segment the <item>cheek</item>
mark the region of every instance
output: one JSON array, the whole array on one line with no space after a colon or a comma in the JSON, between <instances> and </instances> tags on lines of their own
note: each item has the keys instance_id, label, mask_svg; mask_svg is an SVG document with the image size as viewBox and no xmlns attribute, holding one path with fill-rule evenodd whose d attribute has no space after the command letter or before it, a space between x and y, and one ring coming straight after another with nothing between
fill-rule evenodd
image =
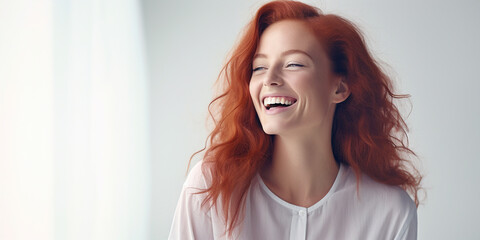
<instances>
[{"instance_id":1,"label":"cheek","mask_svg":"<svg viewBox=\"0 0 480 240\"><path fill-rule=\"evenodd\" d=\"M257 109L258 105L257 107L259 93L259 89L255 84L250 81L249 86L249 90L251 99L254 105L255 109Z\"/></svg>"},{"instance_id":2,"label":"cheek","mask_svg":"<svg viewBox=\"0 0 480 240\"><path fill-rule=\"evenodd\" d=\"M251 80L249 84L249 89L250 95L252 99L253 100L258 99L260 92L260 86L258 82L259 81Z\"/></svg>"},{"instance_id":3,"label":"cheek","mask_svg":"<svg viewBox=\"0 0 480 240\"><path fill-rule=\"evenodd\" d=\"M297 93L307 98L307 103L308 101L310 106L312 104L316 106L315 108L324 108L328 103L330 99L330 88L332 87L327 84L327 80L325 76L317 74L310 73L304 75L296 80L293 84L295 85L295 89L299 92Z\"/></svg>"},{"instance_id":4,"label":"cheek","mask_svg":"<svg viewBox=\"0 0 480 240\"><path fill-rule=\"evenodd\" d=\"M249 85L249 90L250 96L253 102L255 103L255 90L251 83Z\"/></svg>"}]
</instances>

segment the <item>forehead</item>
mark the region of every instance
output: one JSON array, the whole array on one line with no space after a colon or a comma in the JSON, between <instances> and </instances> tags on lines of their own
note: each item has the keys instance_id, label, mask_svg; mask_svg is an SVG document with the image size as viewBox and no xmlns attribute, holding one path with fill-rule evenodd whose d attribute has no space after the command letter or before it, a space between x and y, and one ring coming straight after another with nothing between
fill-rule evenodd
<instances>
[{"instance_id":1,"label":"forehead","mask_svg":"<svg viewBox=\"0 0 480 240\"><path fill-rule=\"evenodd\" d=\"M323 55L323 50L320 43L308 26L304 22L297 20L283 20L273 24L266 28L260 38L259 44L256 53L260 53L269 55L271 54L275 55L275 54L294 49L303 51L309 53L312 57L316 56Z\"/></svg>"}]
</instances>

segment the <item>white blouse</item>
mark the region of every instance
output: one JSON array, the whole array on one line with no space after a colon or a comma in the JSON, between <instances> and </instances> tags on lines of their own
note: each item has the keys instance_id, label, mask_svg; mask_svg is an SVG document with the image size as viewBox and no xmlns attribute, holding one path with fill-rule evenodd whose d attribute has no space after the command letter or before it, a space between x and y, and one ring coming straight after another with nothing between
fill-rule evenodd
<instances>
[{"instance_id":1,"label":"white blouse","mask_svg":"<svg viewBox=\"0 0 480 240\"><path fill-rule=\"evenodd\" d=\"M264 183L259 174L254 177L246 197L245 216L240 227L236 228L233 238L229 238L225 233L225 220L217 214L215 207L208 209L200 207L206 194L191 194L207 187L209 181L202 173L200 161L192 169L183 187L176 209L170 233L169 239L195 239L199 240L224 239L246 239L250 240L261 239L296 239L333 239L337 240L368 239L417 239L417 214L415 204L406 192L398 187L385 185L374 181L363 173L361 178L359 192L357 192L356 178L352 169L346 165L341 164L338 174L331 188L324 198L312 206L307 208L294 205L283 200L274 194ZM223 212L218 207L218 213Z\"/></svg>"}]
</instances>

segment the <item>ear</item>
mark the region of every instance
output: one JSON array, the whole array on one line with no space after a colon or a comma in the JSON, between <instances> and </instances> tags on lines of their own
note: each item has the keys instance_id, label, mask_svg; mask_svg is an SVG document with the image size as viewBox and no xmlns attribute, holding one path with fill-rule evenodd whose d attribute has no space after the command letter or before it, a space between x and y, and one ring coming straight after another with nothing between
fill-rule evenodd
<instances>
[{"instance_id":1,"label":"ear","mask_svg":"<svg viewBox=\"0 0 480 240\"><path fill-rule=\"evenodd\" d=\"M339 80L337 84L337 86L333 99L334 103L340 103L344 101L349 97L350 93L349 87L348 86L345 82L343 77L341 78L339 78Z\"/></svg>"}]
</instances>

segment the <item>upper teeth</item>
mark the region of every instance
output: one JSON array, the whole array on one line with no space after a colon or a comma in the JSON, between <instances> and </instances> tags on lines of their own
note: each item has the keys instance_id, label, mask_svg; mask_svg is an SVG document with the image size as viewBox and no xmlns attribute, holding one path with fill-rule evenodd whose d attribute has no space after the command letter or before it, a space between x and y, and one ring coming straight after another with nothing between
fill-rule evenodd
<instances>
[{"instance_id":1,"label":"upper teeth","mask_svg":"<svg viewBox=\"0 0 480 240\"><path fill-rule=\"evenodd\" d=\"M267 107L272 104L279 104L290 105L294 102L293 101L288 99L284 97L266 97L263 102L266 107Z\"/></svg>"}]
</instances>

